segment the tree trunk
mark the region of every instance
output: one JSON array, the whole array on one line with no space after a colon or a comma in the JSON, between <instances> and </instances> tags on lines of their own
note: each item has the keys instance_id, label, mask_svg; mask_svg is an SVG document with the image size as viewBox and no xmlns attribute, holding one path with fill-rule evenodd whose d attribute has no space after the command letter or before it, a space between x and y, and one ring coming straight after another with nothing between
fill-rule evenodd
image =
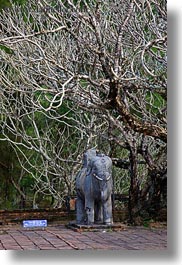
<instances>
[{"instance_id":1,"label":"tree trunk","mask_svg":"<svg viewBox=\"0 0 182 265\"><path fill-rule=\"evenodd\" d=\"M138 183L137 174L137 159L136 154L137 156L136 150L135 150L131 148L130 153L130 181L129 198L129 202L128 206L129 210L129 223L134 224L136 223L136 219L138 214L139 208L138 210L139 198L139 192L140 192Z\"/></svg>"}]
</instances>

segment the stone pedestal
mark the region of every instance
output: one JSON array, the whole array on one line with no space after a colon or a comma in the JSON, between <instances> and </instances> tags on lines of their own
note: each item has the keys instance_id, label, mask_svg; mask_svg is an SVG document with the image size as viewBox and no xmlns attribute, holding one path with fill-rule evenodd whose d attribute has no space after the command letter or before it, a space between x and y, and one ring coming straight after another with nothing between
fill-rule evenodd
<instances>
[{"instance_id":1,"label":"stone pedestal","mask_svg":"<svg viewBox=\"0 0 182 265\"><path fill-rule=\"evenodd\" d=\"M111 225L105 224L95 224L89 225L81 224L77 224L76 221L74 221L69 223L65 226L68 228L78 232L91 231L95 231L93 232L99 231L106 232L113 231L117 231L126 230L127 226L125 224L119 223L109 224Z\"/></svg>"}]
</instances>

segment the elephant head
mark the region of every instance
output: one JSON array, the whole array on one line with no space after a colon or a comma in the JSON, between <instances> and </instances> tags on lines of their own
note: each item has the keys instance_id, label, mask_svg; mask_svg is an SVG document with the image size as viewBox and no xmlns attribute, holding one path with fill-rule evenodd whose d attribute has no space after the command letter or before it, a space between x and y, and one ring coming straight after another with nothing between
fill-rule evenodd
<instances>
[{"instance_id":1,"label":"elephant head","mask_svg":"<svg viewBox=\"0 0 182 265\"><path fill-rule=\"evenodd\" d=\"M107 181L111 178L112 172L111 170L112 166L112 161L109 157L102 154L100 155L98 155L92 159L91 167L92 169L92 173L95 178L100 181Z\"/></svg>"},{"instance_id":2,"label":"elephant head","mask_svg":"<svg viewBox=\"0 0 182 265\"><path fill-rule=\"evenodd\" d=\"M93 181L94 190L97 195L97 197L101 199L101 201L105 201L110 195L112 191L113 182L112 181L112 161L110 157L106 156L101 154L97 156L92 159L91 168L91 175L93 179L92 181Z\"/></svg>"}]
</instances>

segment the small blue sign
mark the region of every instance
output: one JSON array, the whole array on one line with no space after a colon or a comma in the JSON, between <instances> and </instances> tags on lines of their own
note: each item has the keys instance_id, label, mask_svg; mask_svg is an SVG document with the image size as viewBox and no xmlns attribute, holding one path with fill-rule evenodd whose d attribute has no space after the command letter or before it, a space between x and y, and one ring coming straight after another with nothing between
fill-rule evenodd
<instances>
[{"instance_id":1,"label":"small blue sign","mask_svg":"<svg viewBox=\"0 0 182 265\"><path fill-rule=\"evenodd\" d=\"M41 227L47 227L47 220L24 220L23 223L23 227L26 228Z\"/></svg>"}]
</instances>

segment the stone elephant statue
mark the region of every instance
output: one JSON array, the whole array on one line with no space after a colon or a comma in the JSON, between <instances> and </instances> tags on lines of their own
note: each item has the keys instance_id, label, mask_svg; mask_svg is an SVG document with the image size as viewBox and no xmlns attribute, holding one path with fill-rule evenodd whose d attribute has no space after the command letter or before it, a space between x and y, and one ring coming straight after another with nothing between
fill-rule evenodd
<instances>
[{"instance_id":1,"label":"stone elephant statue","mask_svg":"<svg viewBox=\"0 0 182 265\"><path fill-rule=\"evenodd\" d=\"M97 154L95 149L90 149L85 152L83 159L83 166L79 173L77 174L76 179L76 189L77 193L76 210L76 224L86 224L90 225L95 223L113 224L112 211L112 203L111 196L113 187L112 172L112 162L111 158L103 154Z\"/></svg>"}]
</instances>

